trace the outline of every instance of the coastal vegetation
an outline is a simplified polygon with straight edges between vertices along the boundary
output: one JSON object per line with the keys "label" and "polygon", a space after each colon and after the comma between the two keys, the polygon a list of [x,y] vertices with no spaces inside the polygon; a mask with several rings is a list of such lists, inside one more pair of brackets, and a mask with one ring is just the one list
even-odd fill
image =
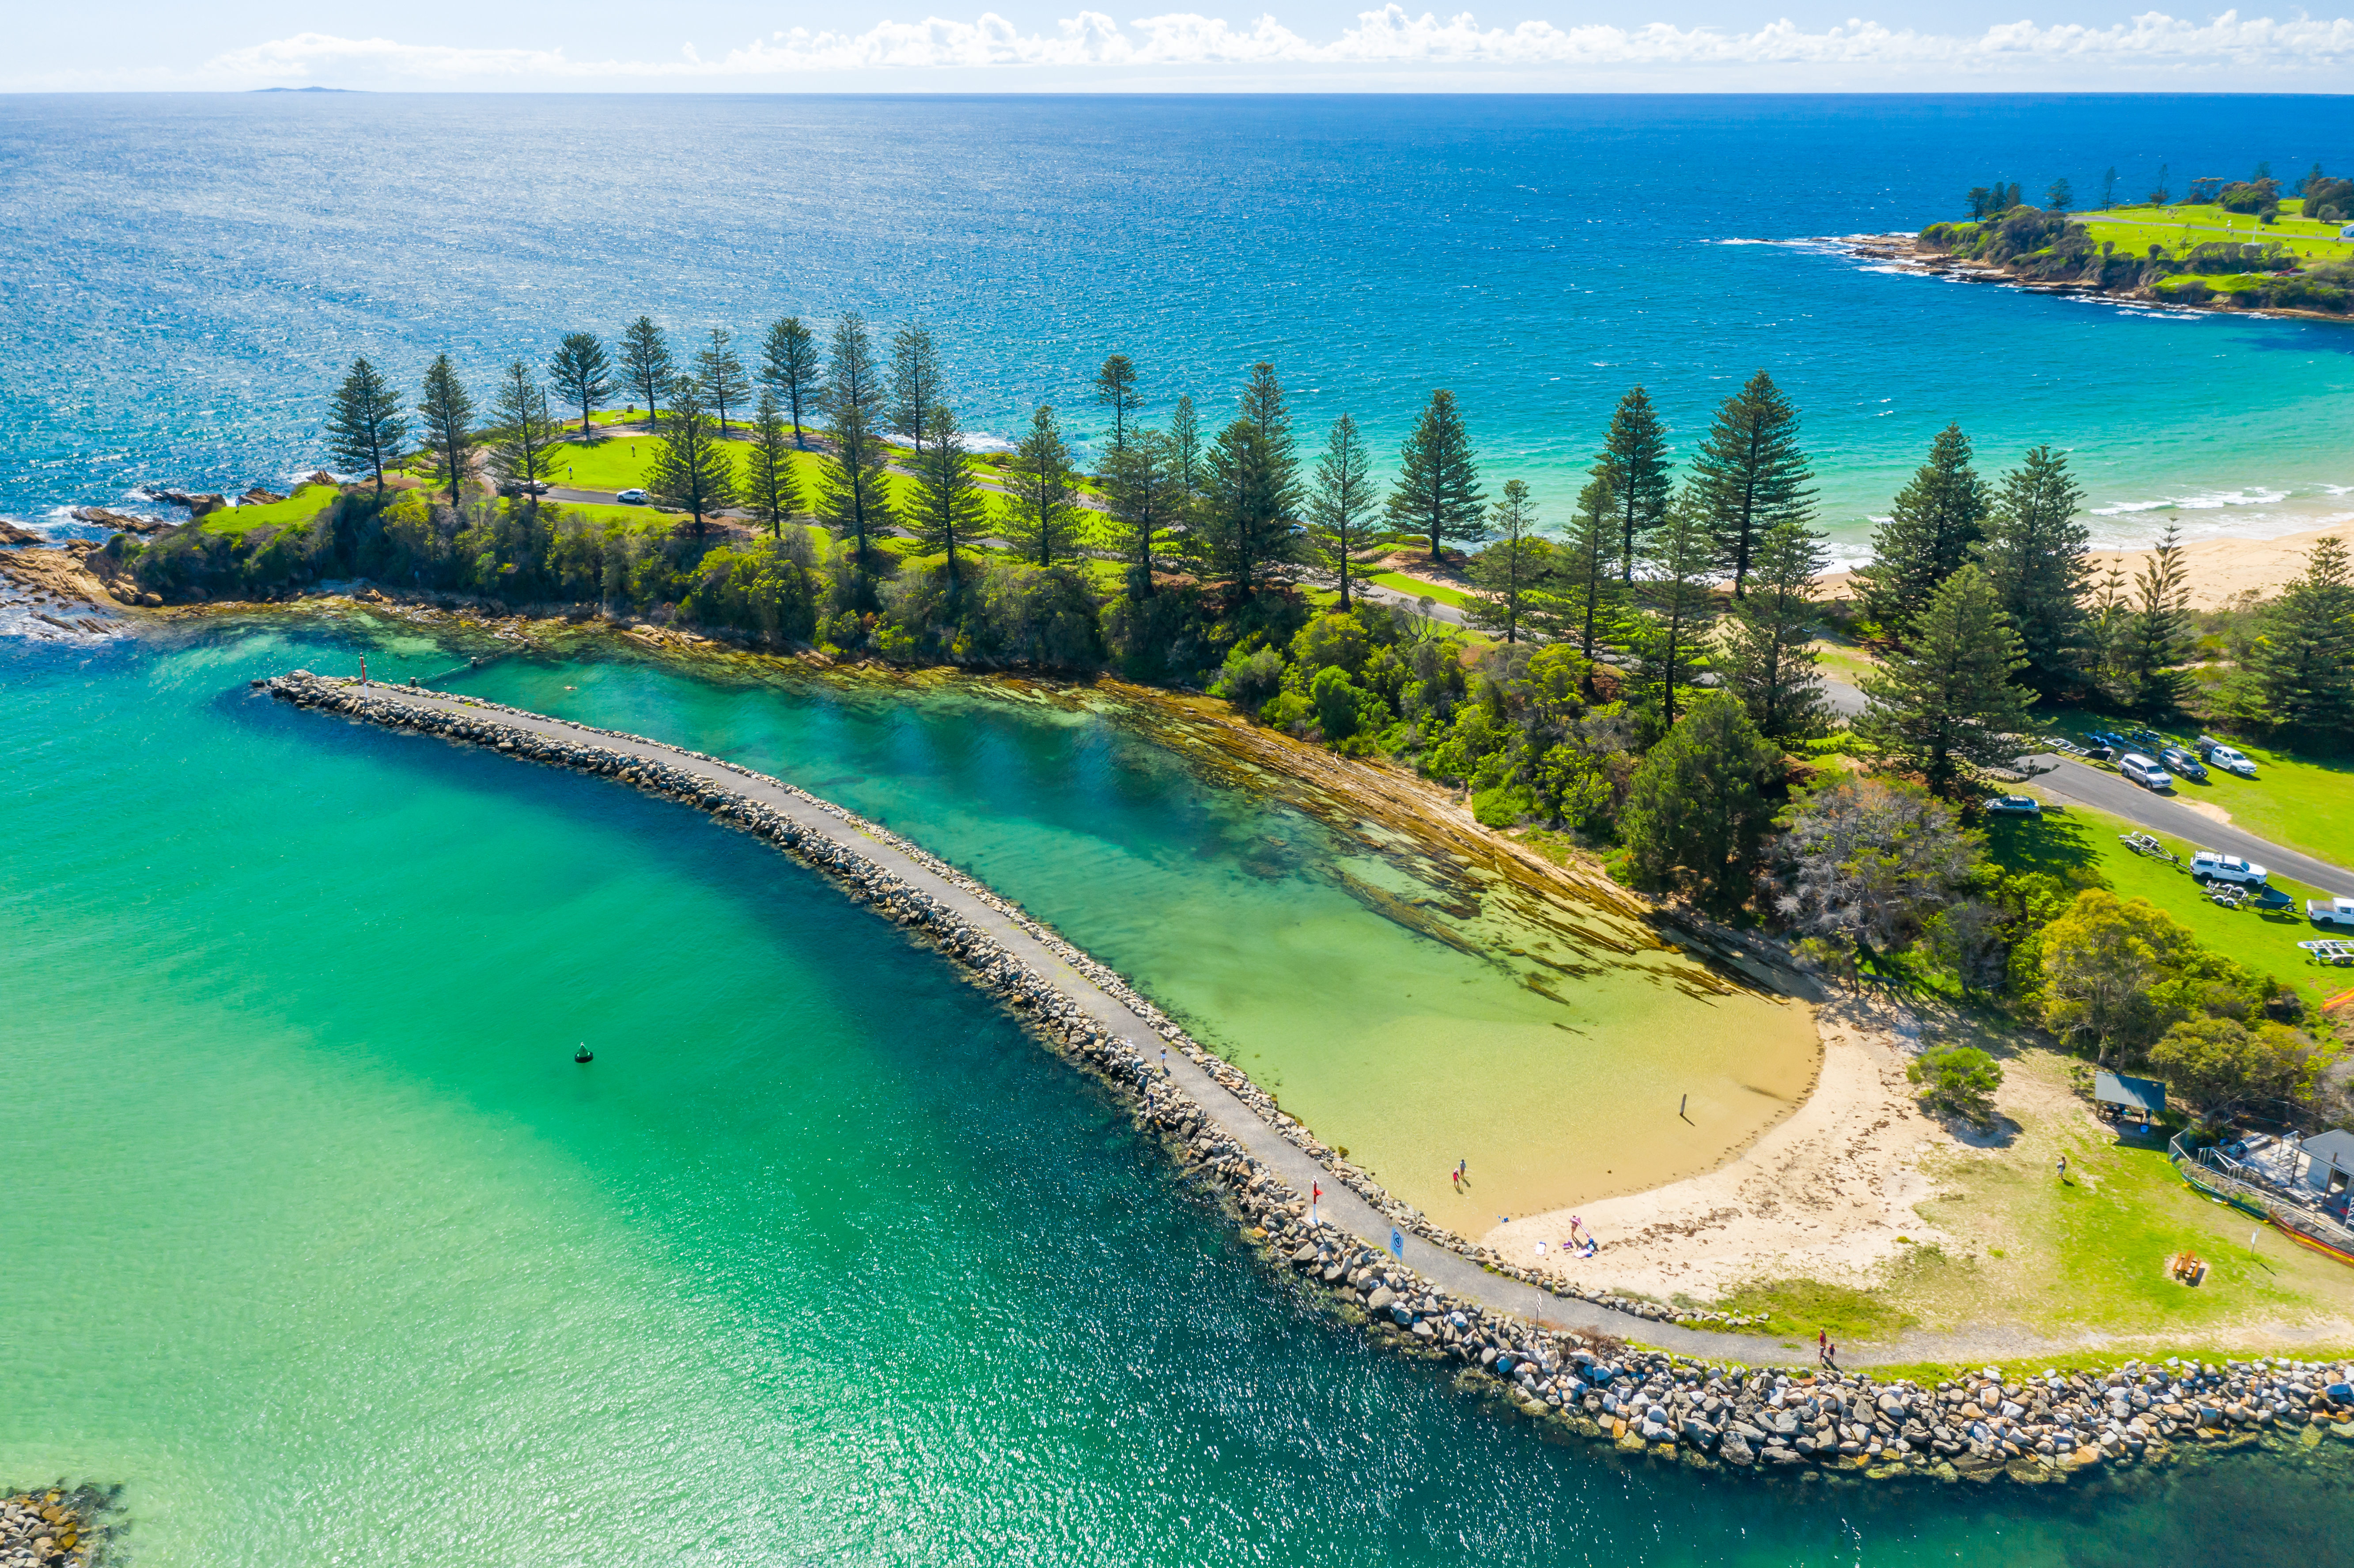
{"label": "coastal vegetation", "polygon": [[[334,455],[360,482],[219,513],[147,540],[120,535],[91,560],[159,599],[276,595],[351,576],[423,592],[671,621],[770,646],[905,664],[1023,665],[1208,690],[1262,725],[1351,756],[1388,759],[1460,793],[1479,821],[1562,853],[1595,853],[1626,883],[1715,918],[1774,929],[1831,977],[1902,980],[2046,1028],[2089,1056],[2133,1066],[2197,1045],[2205,1084],[2274,1082],[2281,1052],[2304,1053],[2296,1094],[2338,1115],[2337,1037],[2310,992],[2134,894],[2135,866],[2008,863],[1977,822],[1988,776],[2017,754],[2041,710],[2105,705],[2326,748],[2354,715],[2354,572],[2333,539],[2278,599],[2200,619],[2170,539],[2133,580],[2092,578],[2080,489],[2062,453],[2039,446],[1989,481],[1958,427],[1941,432],[1880,528],[1851,603],[1828,600],[1799,411],[1762,371],[1723,401],[1682,473],[1642,387],[1621,398],[1570,518],[1543,518],[1522,481],[1493,475],[1446,388],[1424,403],[1384,495],[1353,418],[1343,415],[1305,452],[1275,366],[1252,366],[1228,421],[1205,437],[1190,393],[1165,407],[1135,361],[1114,354],[1094,378],[1111,439],[1084,468],[1054,407],[1037,406],[1010,454],[974,453],[954,410],[931,333],[912,323],[882,339],[854,313],[822,334],[794,317],[768,328],[756,377],[720,332],[679,365],[663,327],[641,317],[611,356],[590,333],[566,334],[546,369],[579,420],[560,419],[527,362],[508,365],[483,422],[446,355],[427,369],[413,426],[374,365],[355,362],[329,410]],[[1842,728],[1828,705],[1817,632],[1829,625],[1872,654],[1861,714]],[[549,482],[645,489],[642,507],[549,498]],[[610,365],[644,401],[614,423]],[[1948,1108],[1967,1103],[1967,1073],[1928,1088]],[[2129,1026],[2103,997],[2138,998]]]}

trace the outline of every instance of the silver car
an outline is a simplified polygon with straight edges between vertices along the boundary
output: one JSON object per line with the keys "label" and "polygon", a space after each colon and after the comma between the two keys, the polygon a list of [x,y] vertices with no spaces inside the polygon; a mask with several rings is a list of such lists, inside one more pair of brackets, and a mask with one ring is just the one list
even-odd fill
{"label": "silver car", "polygon": [[2125,778],[2154,791],[2162,791],[2171,789],[2173,779],[2157,760],[2140,754],[2129,752],[2118,760],[2119,770]]}

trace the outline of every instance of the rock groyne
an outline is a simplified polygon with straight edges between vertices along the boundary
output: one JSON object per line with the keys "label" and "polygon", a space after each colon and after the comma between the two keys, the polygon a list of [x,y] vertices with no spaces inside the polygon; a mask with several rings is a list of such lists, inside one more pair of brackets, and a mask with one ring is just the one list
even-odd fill
{"label": "rock groyne", "polygon": [[[2048,1480],[2091,1465],[2165,1458],[2188,1443],[2272,1442],[2291,1427],[2310,1446],[2325,1429],[2354,1440],[2354,1399],[2346,1367],[2278,1362],[2202,1370],[2198,1382],[2175,1366],[2005,1382],[1997,1371],[1933,1387],[1861,1375],[1755,1370],[1764,1340],[1692,1329],[1656,1304],[1561,1301],[1556,1328],[1529,1320],[1516,1304],[1565,1294],[1426,1220],[1287,1115],[1246,1075],[1203,1048],[1110,969],[982,885],[885,829],[775,779],[701,753],[470,697],[295,673],[254,683],[283,702],[612,779],[699,809],[788,853],[947,955],[1018,1013],[1037,1036],[1110,1085],[1191,1171],[1218,1187],[1268,1264],[1301,1273],[1342,1318],[1407,1355],[1456,1364],[1460,1381],[1512,1411],[1629,1452],[1700,1467],[1776,1469],[1802,1465],[1893,1476]],[[1629,1333],[1660,1348],[1630,1350]]]}

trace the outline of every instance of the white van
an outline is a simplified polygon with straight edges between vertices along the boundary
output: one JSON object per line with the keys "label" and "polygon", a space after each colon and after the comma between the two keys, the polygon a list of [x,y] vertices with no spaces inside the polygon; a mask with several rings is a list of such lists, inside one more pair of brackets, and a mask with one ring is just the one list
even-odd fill
{"label": "white van", "polygon": [[2125,778],[2154,791],[2169,789],[2174,780],[2158,761],[2139,754],[2128,753],[2118,760],[2119,770]]}

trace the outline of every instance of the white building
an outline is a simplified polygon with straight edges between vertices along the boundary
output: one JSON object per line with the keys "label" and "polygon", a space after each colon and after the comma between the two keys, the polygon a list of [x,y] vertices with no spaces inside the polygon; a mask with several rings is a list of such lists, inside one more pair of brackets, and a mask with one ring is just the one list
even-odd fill
{"label": "white building", "polygon": [[2312,1191],[2325,1192],[2339,1192],[2354,1183],[2354,1131],[2331,1130],[2304,1139],[2298,1150],[2296,1180]]}

